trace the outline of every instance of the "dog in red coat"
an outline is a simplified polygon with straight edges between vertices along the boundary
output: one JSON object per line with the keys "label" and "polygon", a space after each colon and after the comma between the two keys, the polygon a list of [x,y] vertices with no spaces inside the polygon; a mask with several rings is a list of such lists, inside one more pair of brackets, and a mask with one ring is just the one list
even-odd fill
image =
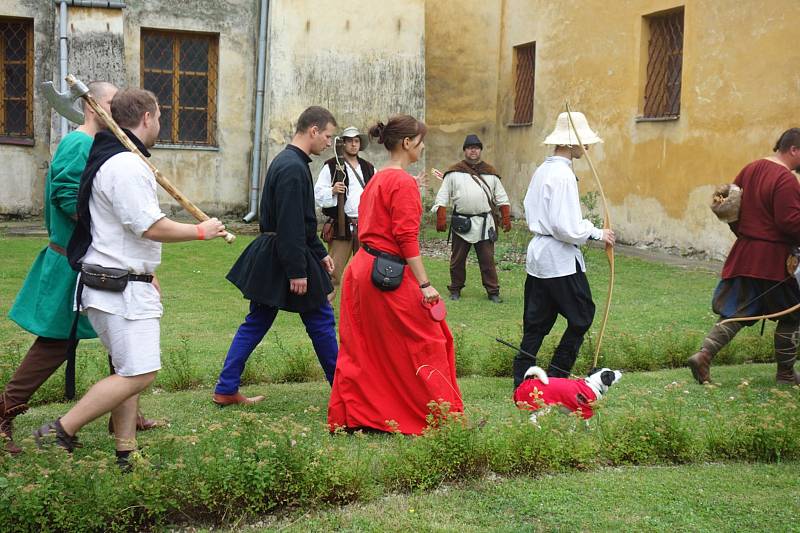
{"label": "dog in red coat", "polygon": [[548,377],[543,369],[537,366],[532,366],[526,371],[524,380],[514,392],[514,400],[519,408],[533,411],[531,415],[531,422],[537,425],[537,415],[542,414],[553,405],[559,406],[564,411],[569,413],[578,412],[586,421],[593,416],[593,404],[605,394],[609,387],[621,379],[623,373],[606,368],[593,368],[585,379],[575,379]]}

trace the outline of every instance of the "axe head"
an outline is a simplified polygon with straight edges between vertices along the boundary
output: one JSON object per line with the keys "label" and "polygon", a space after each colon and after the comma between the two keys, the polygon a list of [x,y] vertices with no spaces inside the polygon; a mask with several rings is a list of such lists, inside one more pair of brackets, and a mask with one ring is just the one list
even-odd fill
{"label": "axe head", "polygon": [[56,90],[52,81],[48,81],[41,84],[41,90],[46,99],[56,112],[70,121],[77,124],[84,124],[85,118],[84,113],[75,107],[75,101],[88,93],[88,89],[83,83],[79,82],[70,86],[70,91],[62,93]]}

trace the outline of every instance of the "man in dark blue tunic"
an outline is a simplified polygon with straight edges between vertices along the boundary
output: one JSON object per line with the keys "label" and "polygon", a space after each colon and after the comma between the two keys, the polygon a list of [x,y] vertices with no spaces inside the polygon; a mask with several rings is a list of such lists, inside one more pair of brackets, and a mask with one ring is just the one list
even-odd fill
{"label": "man in dark blue tunic", "polygon": [[330,146],[337,124],[332,114],[322,107],[311,106],[300,115],[292,142],[270,163],[264,183],[260,209],[260,234],[244,251],[226,276],[250,302],[250,312],[238,330],[229,349],[212,400],[220,406],[235,404],[252,404],[264,400],[263,396],[248,398],[239,392],[241,376],[248,358],[270,328],[279,310],[299,313],[304,323],[328,382],[332,383],[338,352],[333,309],[326,298],[333,289],[329,275],[334,269],[333,261],[318,237],[312,176],[309,168],[310,154],[318,155]]}

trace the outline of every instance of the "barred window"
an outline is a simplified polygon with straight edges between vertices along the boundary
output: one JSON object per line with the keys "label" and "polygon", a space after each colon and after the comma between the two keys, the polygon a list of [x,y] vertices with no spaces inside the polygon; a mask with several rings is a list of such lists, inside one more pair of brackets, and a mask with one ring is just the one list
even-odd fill
{"label": "barred window", "polygon": [[679,117],[680,111],[680,104],[684,24],[684,11],[682,7],[677,10],[645,17],[649,33],[648,52],[645,89],[644,93],[643,118]]}
{"label": "barred window", "polygon": [[515,78],[514,99],[514,111],[513,124],[530,124],[533,120],[534,86],[535,66],[535,42],[530,43],[514,47]]}
{"label": "barred window", "polygon": [[158,141],[162,143],[196,145],[216,145],[216,111],[218,56],[218,35],[143,29],[141,33],[141,74],[144,88],[153,91],[158,98],[161,111],[161,129]]}
{"label": "barred window", "polygon": [[29,19],[0,18],[0,142],[20,144],[33,144],[33,45],[34,41],[33,21]]}

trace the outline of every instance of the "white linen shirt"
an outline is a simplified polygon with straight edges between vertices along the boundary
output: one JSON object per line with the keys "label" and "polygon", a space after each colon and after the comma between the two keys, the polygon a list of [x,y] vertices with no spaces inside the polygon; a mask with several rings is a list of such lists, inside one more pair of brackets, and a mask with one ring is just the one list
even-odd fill
{"label": "white linen shirt", "polygon": [[[466,233],[458,235],[468,243],[475,243],[489,238],[489,230],[495,227],[494,219],[491,214],[491,209],[487,195],[489,193],[497,206],[510,205],[507,194],[499,178],[491,174],[481,174],[489,189],[480,184],[468,173],[455,171],[447,173],[438,192],[431,211],[435,213],[439,207],[446,207],[450,204],[458,214],[470,215],[471,225],[470,230]],[[480,214],[489,213],[485,216]]]}
{"label": "white linen shirt", "polygon": [[576,273],[576,259],[580,266],[581,270],[585,272],[585,262],[579,246],[591,238],[596,239],[602,238],[602,231],[582,216],[576,177],[572,170],[572,163],[569,159],[558,156],[550,156],[537,169],[533,175],[524,200],[524,207],[526,219],[530,231],[535,234],[529,244],[527,251],[526,270],[529,275],[539,278],[550,278],[567,276]]}
{"label": "white linen shirt", "polygon": [[[160,209],[157,198],[155,176],[140,158],[131,152],[124,152],[113,156],[100,167],[94,179],[89,205],[91,216],[92,242],[81,262],[106,267],[124,269],[137,274],[153,274],[161,259],[161,243],[144,238],[142,234],[165,215]],[[164,310],[154,284],[130,281],[123,292],[104,291],[85,287],[82,296],[83,308],[92,308],[118,315],[130,320],[161,317]]]}
{"label": "white linen shirt", "polygon": [[[349,184],[344,208],[345,214],[352,219],[358,219],[358,209],[360,202],[360,197],[363,191],[361,184],[364,179],[362,173],[360,164],[357,164],[354,169],[351,165],[343,161]],[[338,195],[332,194],[332,180],[329,165],[324,164],[321,170],[314,188],[315,198],[318,205],[322,208],[336,207],[338,203]],[[358,178],[354,175],[358,173]]]}

